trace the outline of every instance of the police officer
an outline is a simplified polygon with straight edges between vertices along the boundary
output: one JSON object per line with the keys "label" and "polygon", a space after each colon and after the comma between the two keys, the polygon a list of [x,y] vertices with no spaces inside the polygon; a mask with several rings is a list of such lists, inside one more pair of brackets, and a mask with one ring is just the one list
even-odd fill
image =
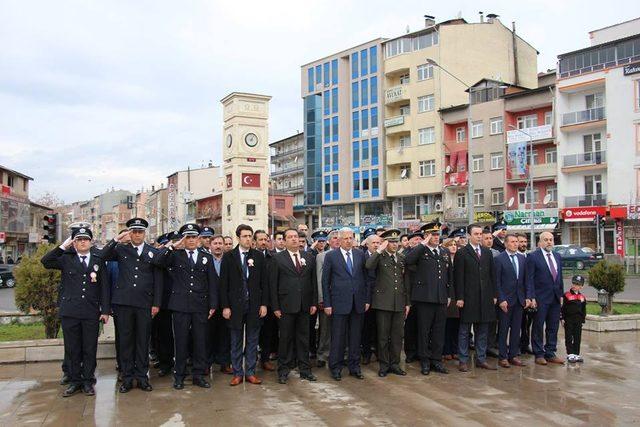
{"label": "police officer", "polygon": [[[171,311],[167,308],[172,289],[171,282],[171,277],[168,270],[163,269],[163,289],[159,314],[154,317],[156,340],[156,349],[158,357],[158,376],[163,377],[169,374],[173,366],[174,350],[174,346]],[[176,231],[161,235],[157,239],[158,249],[162,249],[165,245],[171,241],[178,242],[182,236]]]}
{"label": "police officer", "polygon": [[505,244],[505,240],[507,232],[507,226],[506,221],[502,220],[497,222],[492,225],[492,229],[494,238],[492,248],[496,250],[501,253],[506,250]]}
{"label": "police officer", "polygon": [[211,240],[214,235],[214,231],[211,227],[203,226],[199,236],[199,241],[200,245],[198,249],[208,254],[211,254],[210,247]]}
{"label": "police officer", "polygon": [[87,395],[95,395],[94,389],[97,347],[100,321],[107,323],[110,310],[110,287],[105,262],[98,250],[91,245],[92,235],[90,229],[82,227],[73,230],[72,235],[60,246],[47,253],[40,261],[47,269],[56,269],[62,271],[59,302],[59,314],[64,337],[65,354],[69,354],[69,367],[70,382],[62,397],[68,397],[82,390]]}
{"label": "police officer", "polygon": [[184,237],[176,243],[169,242],[159,253],[154,262],[167,269],[171,277],[172,287],[168,307],[172,312],[172,322],[174,334],[175,350],[174,388],[180,390],[184,388],[187,359],[189,355],[189,345],[190,329],[193,348],[192,361],[192,372],[193,384],[203,388],[211,388],[210,384],[204,377],[208,362],[207,352],[208,320],[214,314],[218,304],[218,282],[211,256],[197,250],[200,226],[190,223],[182,226],[178,232]]}
{"label": "police officer", "polygon": [[444,337],[446,317],[446,309],[454,295],[450,280],[450,266],[449,257],[444,255],[439,247],[440,231],[441,224],[437,221],[424,225],[421,229],[425,234],[425,239],[405,256],[406,264],[417,267],[411,281],[411,293],[412,311],[415,307],[417,319],[418,333],[418,355],[421,362],[421,371],[422,375],[428,375],[431,369],[444,374],[449,373],[442,363],[442,352],[444,344]]}
{"label": "police officer", "polygon": [[[102,253],[105,260],[118,262],[118,278],[113,291],[111,302],[115,311],[120,343],[120,352],[122,380],[119,393],[128,393],[133,387],[133,379],[137,380],[137,387],[145,391],[152,391],[148,378],[149,358],[149,343],[151,335],[152,318],[159,312],[162,298],[163,276],[160,268],[152,264],[152,260],[157,256],[158,250],[144,241],[148,222],[141,218],[131,218],[126,224],[128,230],[121,233],[103,248]],[[130,239],[130,243],[118,244],[124,239]]]}
{"label": "police officer", "polygon": [[399,366],[403,339],[404,321],[409,312],[410,304],[408,282],[403,279],[404,269],[404,256],[398,252],[400,236],[400,231],[396,229],[391,229],[384,232],[379,236],[384,239],[379,248],[366,260],[366,268],[375,272],[375,280],[372,290],[372,306],[376,317],[379,370],[378,375],[383,378],[390,372],[397,375],[407,375]]}

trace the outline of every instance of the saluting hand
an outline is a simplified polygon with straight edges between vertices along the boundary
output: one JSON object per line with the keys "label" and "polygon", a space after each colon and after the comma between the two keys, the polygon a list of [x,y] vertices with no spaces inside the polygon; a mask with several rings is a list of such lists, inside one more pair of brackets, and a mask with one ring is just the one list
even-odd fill
{"label": "saluting hand", "polygon": [[61,246],[66,250],[67,249],[72,245],[73,241],[71,237],[68,237],[62,244]]}
{"label": "saluting hand", "polygon": [[388,244],[388,240],[383,240],[381,244],[379,245],[378,252],[381,253],[387,248]]}
{"label": "saluting hand", "polygon": [[130,240],[130,232],[129,230],[125,230],[118,234],[118,235],[115,239],[115,241],[119,243],[123,243],[129,240]]}

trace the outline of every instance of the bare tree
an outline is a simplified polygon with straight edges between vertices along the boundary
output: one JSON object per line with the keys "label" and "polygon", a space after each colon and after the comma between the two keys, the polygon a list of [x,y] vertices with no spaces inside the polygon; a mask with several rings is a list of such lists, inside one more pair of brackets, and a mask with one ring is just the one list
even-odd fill
{"label": "bare tree", "polygon": [[51,208],[55,208],[60,207],[64,205],[64,201],[57,196],[54,192],[47,191],[37,199],[36,198],[35,203]]}

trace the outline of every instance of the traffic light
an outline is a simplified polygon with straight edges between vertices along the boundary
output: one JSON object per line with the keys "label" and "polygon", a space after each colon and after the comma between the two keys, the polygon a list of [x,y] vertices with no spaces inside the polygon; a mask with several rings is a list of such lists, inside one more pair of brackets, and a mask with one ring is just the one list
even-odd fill
{"label": "traffic light", "polygon": [[605,217],[603,216],[601,217],[600,218],[600,226],[601,228],[605,227]]}
{"label": "traffic light", "polygon": [[127,196],[127,209],[133,209],[134,205],[134,203],[133,196]]}
{"label": "traffic light", "polygon": [[48,214],[43,217],[43,226],[44,234],[43,239],[51,243],[55,243],[56,241],[57,218],[57,214]]}

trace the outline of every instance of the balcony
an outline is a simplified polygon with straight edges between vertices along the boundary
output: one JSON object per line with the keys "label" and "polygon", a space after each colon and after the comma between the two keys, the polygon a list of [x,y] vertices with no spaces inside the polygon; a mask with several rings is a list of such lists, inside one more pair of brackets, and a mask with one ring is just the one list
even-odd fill
{"label": "balcony", "polygon": [[553,138],[552,125],[542,125],[533,127],[507,131],[507,144],[523,142],[530,142],[530,137],[534,144],[547,141]]}
{"label": "balcony", "polygon": [[390,106],[395,105],[401,102],[407,102],[410,98],[408,89],[408,85],[401,84],[390,88],[385,91],[385,105]]}
{"label": "balcony", "polygon": [[400,115],[385,119],[384,124],[386,135],[393,135],[403,133],[410,133],[412,120],[410,116],[406,115]]}
{"label": "balcony", "polygon": [[605,206],[607,203],[606,194],[592,194],[590,195],[568,196],[564,198],[564,206],[567,207],[596,206]]}
{"label": "balcony", "polygon": [[460,172],[455,172],[445,173],[444,180],[444,187],[466,187],[468,178],[468,175],[466,171],[462,171]]}
{"label": "balcony", "polygon": [[298,147],[289,149],[278,152],[274,150],[274,151],[271,155],[272,162],[275,159],[282,159],[286,157],[297,155],[300,155],[304,153],[304,146],[300,146]]}
{"label": "balcony", "polygon": [[463,151],[467,151],[468,147],[468,142],[466,139],[461,141],[458,141],[455,139],[451,140],[445,140],[444,142],[445,148],[448,152],[448,154],[455,152]]}
{"label": "balcony", "polygon": [[406,147],[404,148],[400,148],[390,149],[386,151],[386,161],[387,165],[410,164],[415,157],[415,150],[412,150],[413,147]]}
{"label": "balcony", "polygon": [[286,174],[290,173],[303,172],[303,165],[301,164],[299,165],[298,165],[286,168],[279,169],[272,171],[271,170],[270,177],[272,178]]}
{"label": "balcony", "polygon": [[605,108],[603,107],[598,107],[585,110],[572,112],[563,114],[561,126],[563,127],[581,125],[590,124],[587,126],[580,126],[581,129],[600,125],[600,122],[606,119]]}
{"label": "balcony", "polygon": [[[557,175],[557,163],[545,163],[541,164],[536,164],[531,167],[532,176],[535,181],[554,179]],[[507,182],[513,183],[520,182],[524,182],[528,181],[529,177],[527,173],[523,174],[519,174],[519,171],[517,167],[508,167],[506,171]]]}
{"label": "balcony", "polygon": [[566,173],[576,172],[588,170],[605,169],[607,168],[606,159],[606,151],[598,151],[594,152],[591,152],[567,155],[563,156],[562,171]]}
{"label": "balcony", "polygon": [[304,189],[304,185],[302,184],[298,185],[293,186],[277,188],[277,191],[280,191],[288,193],[293,193],[302,191]]}
{"label": "balcony", "polygon": [[387,186],[387,197],[413,196],[411,195],[430,193],[440,191],[441,187],[439,180],[431,178],[434,182],[429,182],[422,178],[412,179],[416,177],[414,176],[409,179],[400,179],[388,180],[386,184]]}

